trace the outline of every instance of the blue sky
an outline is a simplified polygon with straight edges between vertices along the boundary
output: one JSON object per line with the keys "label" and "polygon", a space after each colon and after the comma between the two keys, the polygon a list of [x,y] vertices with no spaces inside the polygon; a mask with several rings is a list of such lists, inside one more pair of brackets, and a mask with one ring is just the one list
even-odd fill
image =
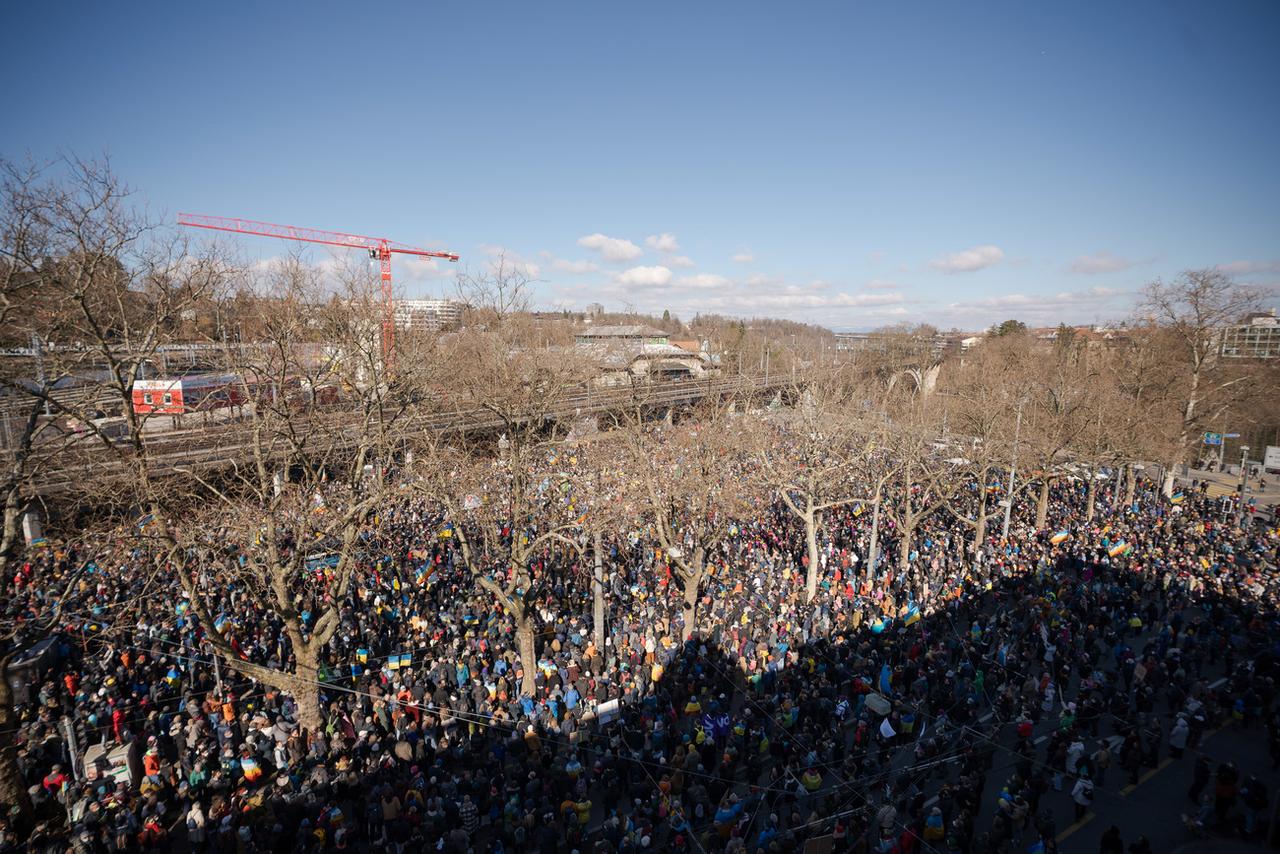
{"label": "blue sky", "polygon": [[[1122,318],[1143,282],[1190,268],[1221,266],[1248,283],[1280,283],[1280,50],[1280,4],[1273,2],[919,2],[906,3],[459,3],[455,4],[123,3],[6,4],[0,70],[13,85],[0,157],[109,154],[115,167],[158,214],[195,211],[369,234],[458,252],[474,271],[502,252],[534,276],[539,305],[577,307],[597,301],[610,308],[782,316],[856,330],[907,319],[975,329],[1010,316],[1041,324]],[[449,291],[447,270],[397,261],[397,280],[410,297]],[[238,245],[255,258],[283,251],[274,241],[248,237]]]}

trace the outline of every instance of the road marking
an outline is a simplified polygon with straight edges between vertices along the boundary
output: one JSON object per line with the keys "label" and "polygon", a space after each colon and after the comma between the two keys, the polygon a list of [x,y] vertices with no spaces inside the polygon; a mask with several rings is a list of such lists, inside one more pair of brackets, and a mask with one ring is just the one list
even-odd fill
{"label": "road marking", "polygon": [[1155,775],[1173,762],[1172,757],[1165,757],[1156,767],[1149,770],[1140,777],[1137,783],[1130,784],[1121,790],[1120,794],[1124,796],[1128,795],[1140,785],[1146,782]]}
{"label": "road marking", "polygon": [[1091,810],[1080,819],[1065,829],[1057,835],[1056,840],[1059,844],[1068,837],[1085,825],[1092,821],[1096,816]]}

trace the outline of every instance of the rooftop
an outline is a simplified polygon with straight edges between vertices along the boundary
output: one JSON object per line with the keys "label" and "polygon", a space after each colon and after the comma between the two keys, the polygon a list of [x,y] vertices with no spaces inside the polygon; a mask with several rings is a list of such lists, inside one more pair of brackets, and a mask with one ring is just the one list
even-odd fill
{"label": "rooftop", "polygon": [[691,352],[675,345],[642,343],[631,341],[601,341],[597,342],[575,344],[574,352],[586,357],[601,367],[610,368],[625,368],[638,358],[696,357],[709,362],[705,354],[698,352]]}

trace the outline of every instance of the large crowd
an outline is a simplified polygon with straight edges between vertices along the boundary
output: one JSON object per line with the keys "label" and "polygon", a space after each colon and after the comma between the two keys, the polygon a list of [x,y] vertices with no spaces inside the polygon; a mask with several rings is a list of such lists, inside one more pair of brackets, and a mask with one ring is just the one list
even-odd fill
{"label": "large crowd", "polygon": [[[869,568],[871,513],[856,505],[831,510],[822,525],[818,596],[806,602],[804,531],[780,503],[738,523],[716,551],[691,640],[683,642],[681,595],[667,555],[642,528],[607,540],[604,643],[593,624],[591,569],[575,552],[552,543],[539,557],[537,661],[520,661],[513,619],[466,573],[455,539],[431,511],[409,499],[381,510],[379,550],[347,597],[319,677],[324,729],[304,732],[294,698],[248,679],[212,652],[205,633],[226,630],[245,660],[290,669],[289,639],[281,622],[232,583],[210,610],[229,625],[202,626],[173,580],[158,584],[136,537],[97,535],[31,550],[12,579],[3,617],[10,627],[61,609],[48,659],[16,702],[15,759],[35,809],[29,819],[8,806],[0,821],[0,851],[530,851],[792,851],[826,837],[833,851],[974,853],[1056,849],[1057,831],[1167,755],[1196,765],[1186,810],[1196,825],[1259,834],[1271,800],[1265,781],[1196,752],[1202,736],[1224,720],[1267,729],[1273,769],[1280,760],[1280,720],[1276,695],[1280,537],[1267,526],[1237,527],[1231,509],[1190,483],[1174,502],[1142,480],[1130,505],[1104,482],[1091,515],[1083,481],[1055,483],[1045,527],[1015,521],[1005,542],[994,527],[975,550],[971,529],[941,510],[915,530],[904,573],[892,524],[880,520],[878,566]],[[1150,851],[1135,832],[1116,825],[1103,838],[1104,851]],[[1043,803],[1050,791],[1068,793],[1075,812],[1056,814]],[[534,695],[520,691],[529,668],[537,673]],[[62,583],[77,571],[77,581],[63,601]]]}

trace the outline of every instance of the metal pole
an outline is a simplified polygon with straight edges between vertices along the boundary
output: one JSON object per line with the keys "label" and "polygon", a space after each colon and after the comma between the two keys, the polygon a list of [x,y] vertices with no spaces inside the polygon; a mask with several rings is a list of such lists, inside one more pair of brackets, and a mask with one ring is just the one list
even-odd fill
{"label": "metal pole", "polygon": [[1007,542],[1011,518],[1012,501],[1014,489],[1018,447],[1020,439],[1020,431],[1022,407],[1020,402],[1017,411],[1015,438],[1009,475],[1009,484],[1005,499],[1005,508],[1002,531],[1002,539]]}
{"label": "metal pole", "polygon": [[32,347],[35,356],[37,376],[37,381],[40,392],[44,397],[44,413],[46,417],[51,415],[49,400],[48,396],[50,389],[46,388],[46,378],[44,369],[42,345],[41,340],[37,334],[32,333],[31,338]]}
{"label": "metal pole", "polygon": [[225,698],[220,672],[220,667],[219,658],[216,649],[213,649],[213,658],[216,689],[220,702]]}
{"label": "metal pole", "polygon": [[74,727],[69,717],[64,717],[62,721],[64,734],[66,738],[67,748],[70,759],[71,768],[75,782],[83,781],[82,764]]}
{"label": "metal pole", "polygon": [[881,500],[881,488],[877,487],[874,503],[871,537],[868,560],[868,577],[874,580],[874,576],[878,560],[878,540]]}
{"label": "metal pole", "polygon": [[603,596],[603,587],[604,581],[602,553],[603,549],[601,532],[598,528],[594,533],[594,546],[593,611],[594,633],[597,648],[601,656],[605,656],[605,612]]}
{"label": "metal pole", "polygon": [[1246,502],[1246,497],[1248,486],[1248,466],[1247,462],[1248,458],[1249,446],[1241,445],[1241,460],[1240,483],[1237,513],[1237,527],[1243,527]]}

